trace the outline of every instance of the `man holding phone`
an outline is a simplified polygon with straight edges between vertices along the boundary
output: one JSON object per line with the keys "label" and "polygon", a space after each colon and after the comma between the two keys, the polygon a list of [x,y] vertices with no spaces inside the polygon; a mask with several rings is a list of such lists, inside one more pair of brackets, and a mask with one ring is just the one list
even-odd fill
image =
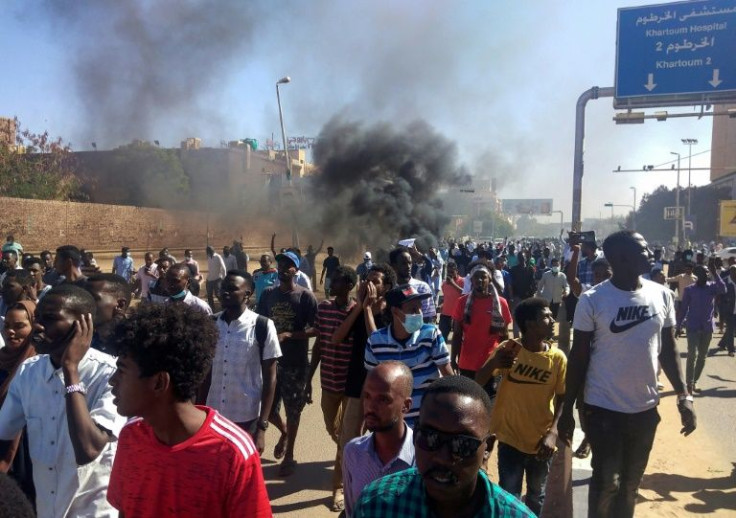
{"label": "man holding phone", "polygon": [[33,477],[37,495],[36,504],[38,517],[79,516],[112,517],[118,514],[106,501],[106,493],[119,433],[125,423],[125,418],[117,414],[108,382],[115,370],[115,361],[111,356],[90,348],[96,304],[91,294],[76,285],[64,284],[51,289],[37,306],[32,342],[39,354],[22,364],[10,385],[7,396],[0,410],[0,448],[26,426],[33,465]]}

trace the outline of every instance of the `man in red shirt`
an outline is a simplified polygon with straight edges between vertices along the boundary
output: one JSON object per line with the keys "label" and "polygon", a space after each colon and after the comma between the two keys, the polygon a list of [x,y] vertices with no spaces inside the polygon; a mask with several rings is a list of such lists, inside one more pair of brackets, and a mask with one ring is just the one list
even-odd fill
{"label": "man in red shirt", "polygon": [[442,285],[443,300],[439,322],[439,328],[446,342],[452,327],[452,320],[457,301],[462,294],[464,283],[464,279],[459,276],[457,263],[453,261],[447,262],[447,276]]}
{"label": "man in red shirt", "polygon": [[[507,301],[499,295],[492,281],[492,274],[488,266],[478,265],[471,271],[471,292],[458,299],[453,316],[452,365],[463,375],[474,379],[477,371],[500,342],[508,338],[508,326],[512,321]],[[496,380],[492,379],[485,387],[492,399],[495,395]]]}
{"label": "man in red shirt", "polygon": [[116,328],[115,339],[120,355],[117,361],[117,370],[109,381],[119,414],[132,418],[121,432],[107,494],[108,501],[125,516],[146,517],[227,517],[231,516],[272,517],[258,453],[249,435],[211,408],[194,405],[191,401],[210,367],[217,338],[215,322],[205,313],[184,304],[143,305]]}

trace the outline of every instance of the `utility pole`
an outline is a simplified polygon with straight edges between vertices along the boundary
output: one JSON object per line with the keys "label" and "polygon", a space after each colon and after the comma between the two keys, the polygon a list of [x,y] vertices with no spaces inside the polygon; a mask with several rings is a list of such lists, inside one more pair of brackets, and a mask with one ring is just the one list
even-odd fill
{"label": "utility pole", "polygon": [[677,156],[677,175],[676,198],[676,206],[677,218],[675,219],[676,223],[675,238],[675,245],[679,246],[680,242],[680,214],[679,216],[680,208],[680,184],[681,158],[680,153],[676,152],[669,152],[672,154]]}

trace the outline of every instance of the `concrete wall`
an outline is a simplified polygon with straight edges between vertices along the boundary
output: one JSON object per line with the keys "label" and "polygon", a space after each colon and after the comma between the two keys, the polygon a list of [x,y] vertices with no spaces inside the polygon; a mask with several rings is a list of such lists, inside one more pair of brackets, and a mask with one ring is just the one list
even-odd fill
{"label": "concrete wall", "polygon": [[0,197],[0,236],[3,242],[6,235],[13,234],[29,253],[48,249],[53,250],[60,245],[71,244],[91,250],[115,250],[127,245],[133,249],[157,251],[164,247],[204,249],[208,241],[207,233],[209,227],[209,243],[218,248],[242,237],[245,247],[268,247],[272,232],[279,232],[277,246],[289,246],[291,238],[290,230],[274,228],[269,222],[237,221],[237,217],[190,211],[177,211],[116,205],[36,200]]}

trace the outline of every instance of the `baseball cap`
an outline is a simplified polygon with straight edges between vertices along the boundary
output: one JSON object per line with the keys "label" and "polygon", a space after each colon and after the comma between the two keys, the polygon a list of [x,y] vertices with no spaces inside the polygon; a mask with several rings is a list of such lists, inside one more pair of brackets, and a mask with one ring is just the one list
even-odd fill
{"label": "baseball cap", "polygon": [[364,253],[364,260],[371,260],[372,258],[371,252],[368,251]]}
{"label": "baseball cap", "polygon": [[275,259],[278,261],[281,259],[285,259],[291,261],[298,270],[300,263],[299,257],[295,253],[290,251],[286,251],[286,252],[276,255]]}
{"label": "baseball cap", "polygon": [[385,299],[389,307],[399,307],[405,303],[415,300],[424,300],[432,297],[431,293],[420,293],[412,286],[408,284],[404,284],[396,287],[388,291],[385,296]]}

